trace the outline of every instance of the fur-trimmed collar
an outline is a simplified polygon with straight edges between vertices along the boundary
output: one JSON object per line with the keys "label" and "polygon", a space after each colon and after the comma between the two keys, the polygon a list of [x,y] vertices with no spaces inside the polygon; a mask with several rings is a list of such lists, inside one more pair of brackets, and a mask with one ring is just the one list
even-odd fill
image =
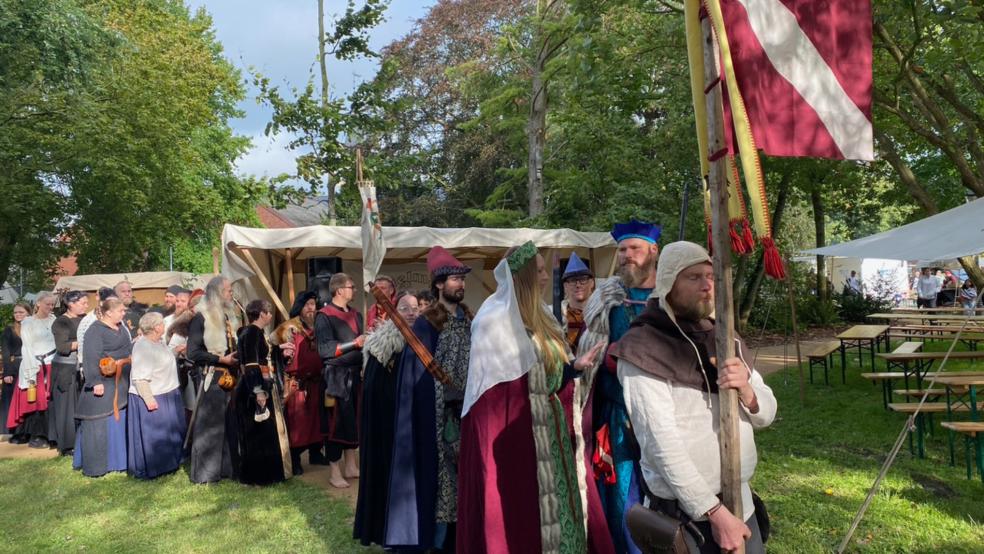
{"label": "fur-trimmed collar", "polygon": [[403,336],[392,320],[387,320],[373,332],[367,336],[365,343],[365,352],[374,357],[383,364],[387,363],[393,355],[403,350],[406,344],[406,342]]}
{"label": "fur-trimmed collar", "polygon": [[598,326],[597,318],[602,317],[607,322],[608,316],[612,307],[622,304],[628,295],[620,277],[614,276],[607,279],[599,280],[596,289],[589,298],[583,311],[585,324],[589,329]]}
{"label": "fur-trimmed collar", "polygon": [[[430,305],[422,315],[439,331],[443,331],[445,324],[451,315],[441,302],[437,301]],[[472,321],[474,315],[465,303],[459,303],[458,305],[462,310],[467,321]]]}

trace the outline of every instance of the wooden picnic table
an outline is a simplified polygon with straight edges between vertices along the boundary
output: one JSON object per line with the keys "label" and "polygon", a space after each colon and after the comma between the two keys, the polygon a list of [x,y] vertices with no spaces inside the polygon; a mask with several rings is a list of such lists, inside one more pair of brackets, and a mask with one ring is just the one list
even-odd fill
{"label": "wooden picnic table", "polygon": [[[898,307],[892,308],[892,313],[926,313],[930,314],[935,313],[944,314],[948,313],[955,314],[959,314],[964,312],[965,308],[958,306],[951,307],[924,308],[906,307]],[[984,306],[975,308],[977,313],[984,313]]]}
{"label": "wooden picnic table", "polygon": [[[969,412],[971,422],[978,422],[980,418],[980,413],[977,394],[978,387],[984,386],[984,375],[973,376],[963,375],[943,375],[935,378],[935,382],[946,386],[947,421],[954,422],[953,414],[958,410],[962,411],[965,407]],[[978,471],[984,481],[984,443],[979,436],[974,436],[975,450],[975,459]],[[955,465],[953,437],[954,429],[948,427],[948,439],[950,454],[950,464]],[[968,458],[967,476],[969,480],[972,477],[972,473]]]}
{"label": "wooden picnic table", "polygon": [[[909,389],[909,377],[915,375],[918,389],[922,389],[924,376],[931,368],[933,363],[947,357],[947,352],[914,352],[912,353],[877,353],[877,357],[885,360],[887,367],[897,367],[903,370],[905,382],[905,388]],[[977,360],[984,359],[984,351],[956,351],[949,354],[949,360]]]}
{"label": "wooden picnic table", "polygon": [[865,316],[869,319],[874,320],[886,320],[890,322],[900,320],[913,320],[928,321],[951,322],[961,322],[968,321],[975,324],[984,324],[984,315],[980,315],[970,316],[954,314],[935,314],[913,313],[875,313]]}
{"label": "wooden picnic table", "polygon": [[875,367],[875,353],[880,350],[880,344],[884,339],[886,350],[889,346],[888,334],[890,325],[856,325],[836,336],[840,343],[840,348],[842,368],[846,368],[846,349],[857,347],[859,356],[859,363],[863,368],[863,350],[868,350],[871,355],[871,366],[873,371]]}

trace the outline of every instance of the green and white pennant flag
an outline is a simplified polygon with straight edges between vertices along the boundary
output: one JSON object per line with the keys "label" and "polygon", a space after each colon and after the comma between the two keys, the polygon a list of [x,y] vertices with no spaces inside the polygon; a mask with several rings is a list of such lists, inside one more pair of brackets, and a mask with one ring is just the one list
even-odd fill
{"label": "green and white pennant flag", "polygon": [[376,196],[376,189],[372,181],[363,181],[358,184],[362,201],[362,215],[361,222],[363,257],[363,284],[367,292],[380,269],[386,250],[382,229],[381,217]]}

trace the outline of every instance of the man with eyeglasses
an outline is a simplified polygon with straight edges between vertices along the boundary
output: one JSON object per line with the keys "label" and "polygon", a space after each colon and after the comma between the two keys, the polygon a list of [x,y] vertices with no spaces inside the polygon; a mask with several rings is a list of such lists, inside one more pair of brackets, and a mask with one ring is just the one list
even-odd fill
{"label": "man with eyeglasses", "polygon": [[460,425],[471,343],[472,313],[464,303],[466,274],[472,270],[441,246],[434,246],[427,255],[427,265],[431,278],[431,291],[436,301],[414,322],[413,331],[451,379],[448,384],[436,382],[409,346],[404,349],[398,369],[393,459],[389,483],[389,497],[384,546],[396,549],[421,550],[454,548],[457,516],[457,457],[460,445]]}
{"label": "man with eyeglasses", "polygon": [[571,348],[572,352],[576,351],[578,342],[585,327],[584,323],[583,312],[588,299],[595,289],[594,275],[574,251],[572,252],[562,276],[562,281],[564,289],[564,299],[562,303],[562,312],[566,329],[566,339]]}
{"label": "man with eyeglasses", "polygon": [[[325,453],[329,463],[329,483],[336,488],[346,488],[350,486],[348,479],[359,478],[359,467],[357,456],[359,442],[358,423],[361,384],[362,350],[365,339],[362,315],[355,308],[350,306],[354,296],[354,285],[352,279],[344,273],[335,273],[329,281],[330,302],[318,312],[315,318],[315,333],[318,351],[322,361],[326,396],[325,404],[330,413]],[[341,466],[341,461],[344,456],[344,471]]]}

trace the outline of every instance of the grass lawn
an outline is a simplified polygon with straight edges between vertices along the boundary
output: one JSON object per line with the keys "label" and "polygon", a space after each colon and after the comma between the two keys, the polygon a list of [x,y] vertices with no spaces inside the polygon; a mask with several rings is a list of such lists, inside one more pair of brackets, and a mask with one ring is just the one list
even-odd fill
{"label": "grass lawn", "polygon": [[0,527],[0,551],[21,553],[43,551],[136,552],[182,553],[187,552],[355,552],[365,550],[351,539],[353,509],[346,500],[329,498],[324,490],[295,479],[285,484],[263,488],[245,486],[232,482],[201,486],[191,484],[184,470],[151,482],[138,481],[123,474],[113,474],[97,479],[89,479],[72,470],[70,460],[64,457],[48,460],[0,460],[0,503],[3,523]]}
{"label": "grass lawn", "polygon": [[[848,359],[847,386],[841,384],[839,359],[836,372],[831,372],[831,385],[807,383],[807,407],[801,407],[796,367],[792,367],[767,379],[779,400],[779,414],[772,427],[756,434],[760,462],[752,485],[765,501],[771,513],[773,534],[769,542],[769,552],[831,552],[838,547],[903,425],[906,416],[882,409],[881,387],[860,378],[856,357]],[[962,437],[955,437],[956,467],[950,467],[946,433],[938,424],[944,417],[935,415],[934,436],[927,438],[925,459],[916,459],[904,445],[855,535],[849,551],[868,552],[984,552],[984,487],[979,476],[966,480]],[[973,366],[968,362],[948,364],[945,370],[984,370],[984,361]],[[937,342],[927,344],[925,350],[946,350],[947,343]],[[898,394],[892,401],[904,402]],[[866,358],[865,371],[871,371]]]}
{"label": "grass lawn", "polygon": [[[346,500],[330,498],[322,489],[295,479],[283,485],[256,489],[229,482],[206,486],[191,485],[184,470],[153,482],[140,482],[119,474],[90,480],[71,470],[68,458],[46,460],[0,460],[0,552],[27,552],[56,550],[110,552],[346,552],[363,550],[350,538],[353,509]],[[808,406],[800,406],[795,367],[768,378],[779,399],[779,415],[773,427],[757,434],[760,461],[753,485],[769,506],[773,523],[769,552],[792,553],[831,552],[840,542],[903,423],[904,416],[882,410],[880,388],[860,379],[856,360],[849,364],[847,386],[832,378],[832,386],[808,385]],[[957,467],[949,467],[946,437],[937,418],[935,435],[927,441],[927,458],[919,461],[904,447],[857,532],[851,550],[863,552],[982,552],[984,545],[984,487],[979,478],[965,479],[962,438],[957,441]],[[982,361],[975,368],[964,362],[948,369],[984,369]],[[927,347],[942,350],[942,342]]]}

